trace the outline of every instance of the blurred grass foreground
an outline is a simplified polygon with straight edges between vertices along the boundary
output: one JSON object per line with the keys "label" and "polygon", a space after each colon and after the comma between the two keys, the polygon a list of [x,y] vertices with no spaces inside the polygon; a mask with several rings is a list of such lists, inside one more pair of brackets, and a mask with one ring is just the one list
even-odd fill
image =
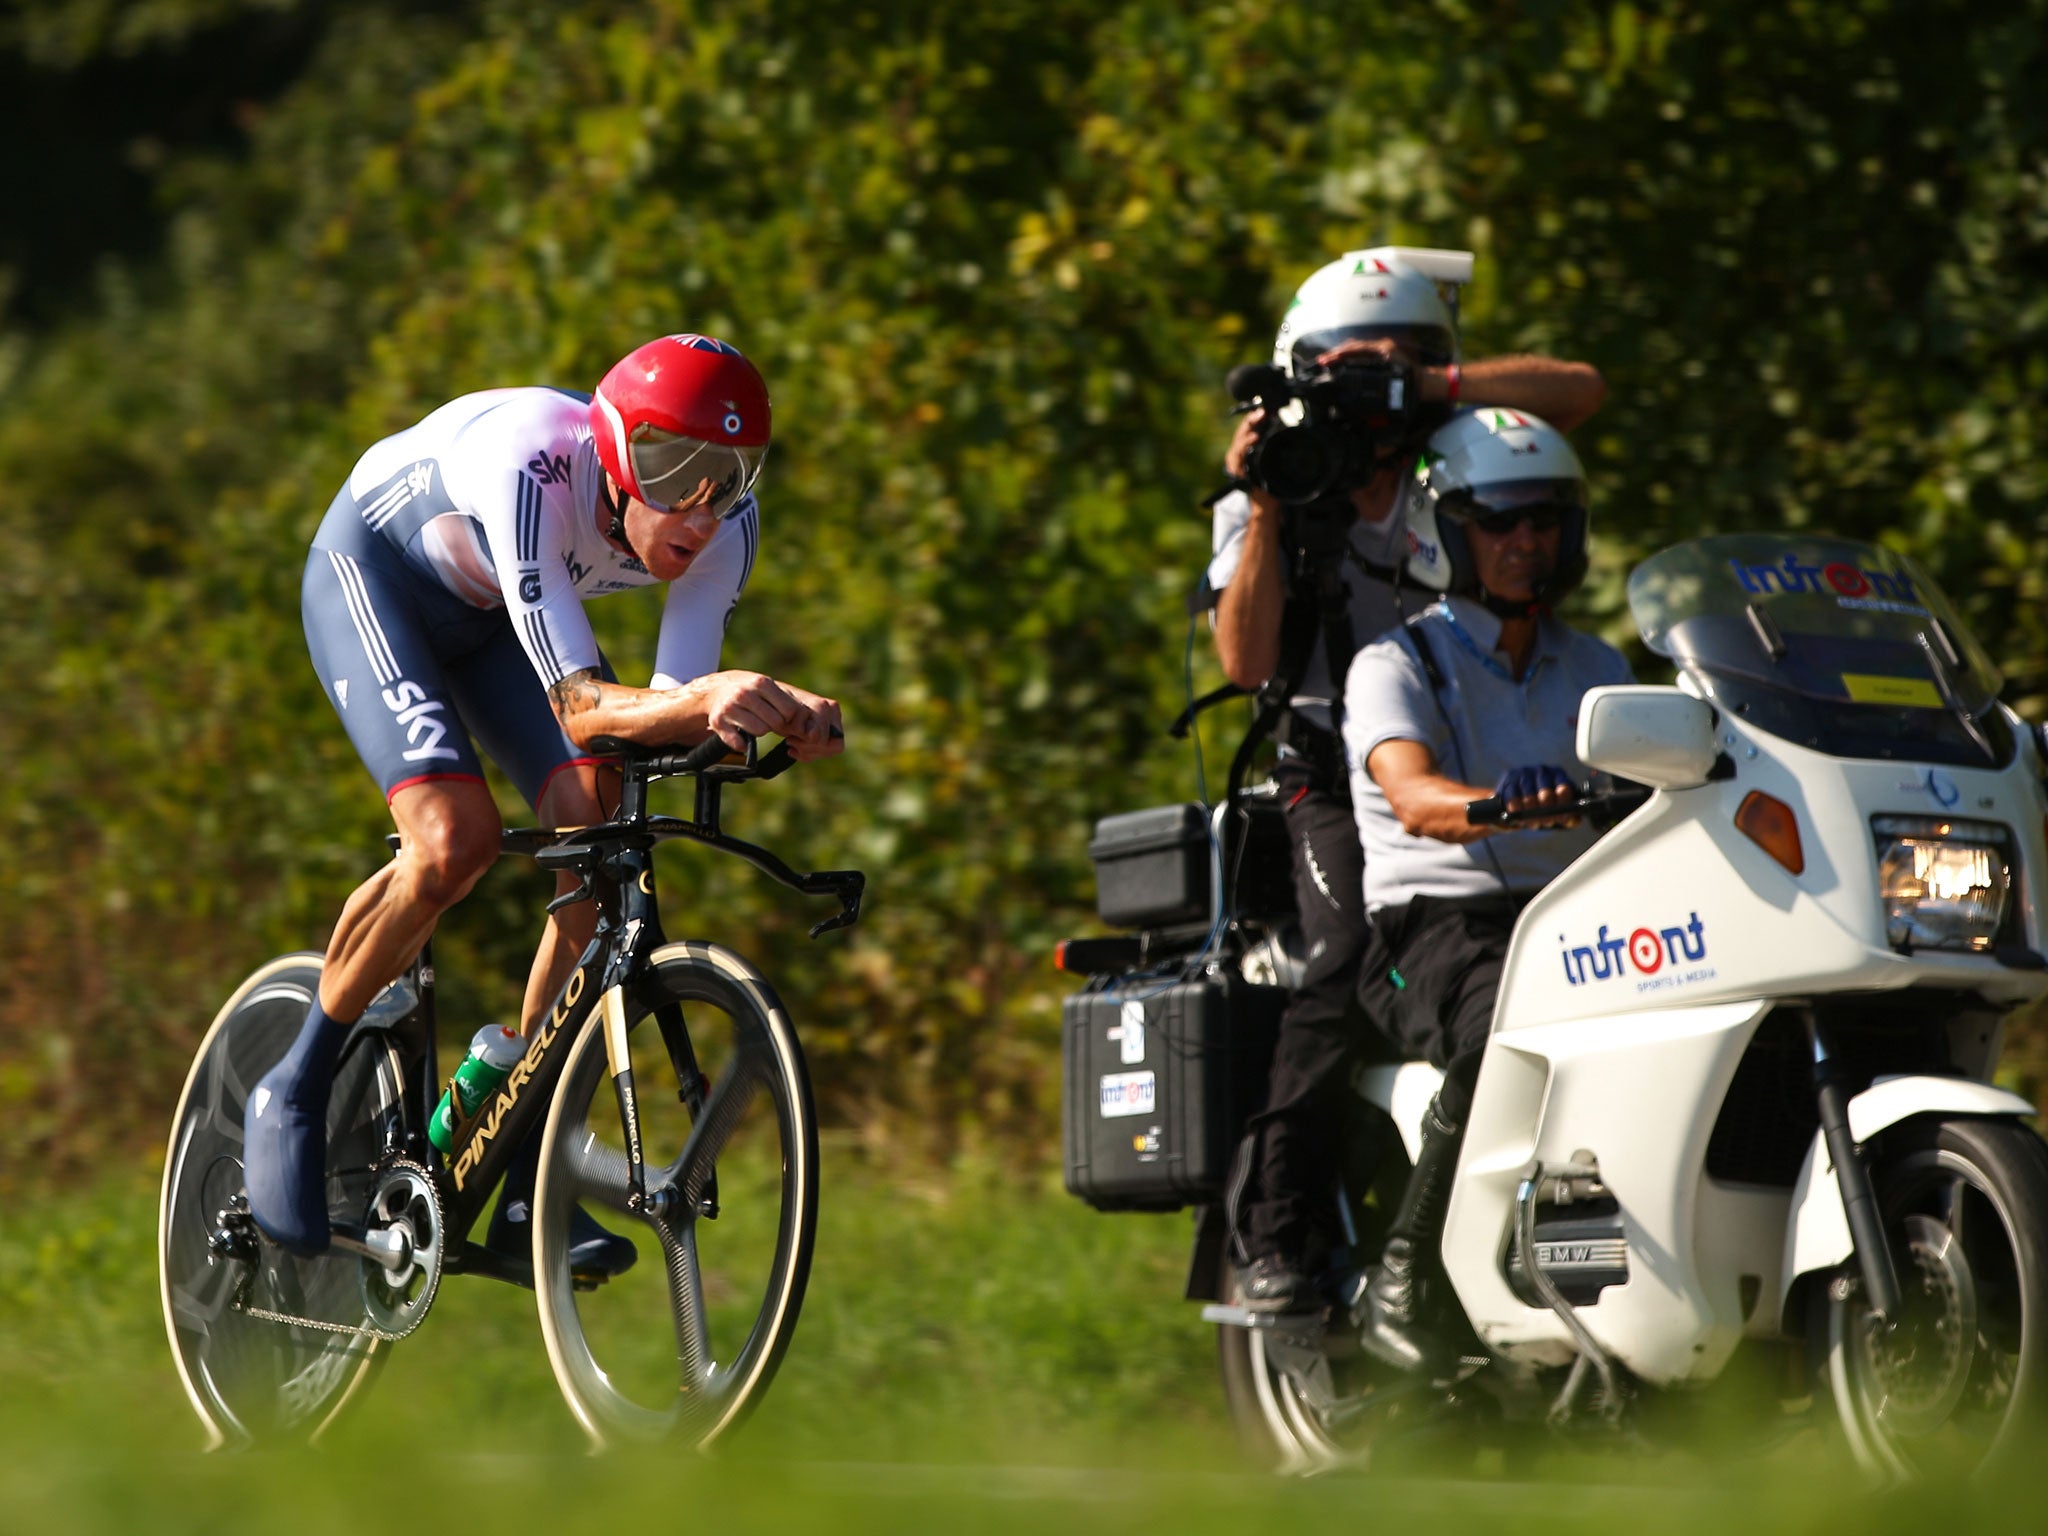
{"label": "blurred grass foreground", "polygon": [[1051,1187],[990,1167],[887,1180],[829,1151],[817,1264],[796,1340],[760,1412],[715,1456],[638,1448],[591,1458],[550,1377],[529,1293],[480,1280],[450,1280],[429,1317],[320,1446],[207,1455],[169,1359],[156,1295],[153,1188],[137,1183],[10,1210],[0,1235],[0,1526],[10,1531],[360,1532],[368,1521],[474,1521],[491,1529],[801,1531],[1219,1532],[1371,1527],[1447,1532],[1723,1531],[1736,1522],[1757,1535],[2030,1529],[2031,1490],[1930,1488],[1875,1494],[1817,1436],[1740,1458],[1708,1443],[1643,1457],[1583,1445],[1541,1454],[1513,1471],[1471,1458],[1290,1483],[1256,1470],[1232,1439],[1215,1373],[1213,1335],[1179,1297],[1188,1231],[1185,1217],[1098,1217]]}

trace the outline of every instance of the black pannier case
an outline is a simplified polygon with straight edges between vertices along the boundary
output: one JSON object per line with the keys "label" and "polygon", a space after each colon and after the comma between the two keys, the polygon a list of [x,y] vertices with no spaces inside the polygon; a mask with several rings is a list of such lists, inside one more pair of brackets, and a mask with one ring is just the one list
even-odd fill
{"label": "black pannier case", "polygon": [[1154,978],[1072,996],[1065,1001],[1063,1062],[1065,1183],[1068,1191],[1100,1211],[1169,1210],[1220,1199],[1243,1124],[1262,1100],[1277,1021],[1287,993],[1281,988],[1252,985],[1236,975],[1218,974],[1168,984]]}
{"label": "black pannier case", "polygon": [[1207,810],[1199,803],[1182,803],[1109,816],[1097,822],[1088,850],[1096,871],[1098,912],[1105,923],[1124,928],[1164,928],[1210,921],[1210,847]]}

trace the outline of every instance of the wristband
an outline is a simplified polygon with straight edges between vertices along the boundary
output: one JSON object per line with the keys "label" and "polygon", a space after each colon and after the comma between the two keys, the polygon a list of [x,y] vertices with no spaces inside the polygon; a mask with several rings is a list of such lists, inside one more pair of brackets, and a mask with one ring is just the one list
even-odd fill
{"label": "wristband", "polygon": [[1455,403],[1459,396],[1462,379],[1461,367],[1455,362],[1448,365],[1446,369],[1447,392],[1446,397],[1447,403]]}

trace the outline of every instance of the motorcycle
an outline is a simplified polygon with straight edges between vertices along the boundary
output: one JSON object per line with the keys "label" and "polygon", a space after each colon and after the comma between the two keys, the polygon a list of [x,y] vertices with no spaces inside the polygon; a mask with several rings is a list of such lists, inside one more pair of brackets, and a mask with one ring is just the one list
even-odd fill
{"label": "motorcycle", "polygon": [[[1223,1387],[1239,1429],[1281,1471],[1399,1463],[1407,1447],[1552,1429],[1655,1444],[1705,1403],[1760,1391],[1774,1429],[1821,1423],[1876,1480],[1974,1471],[2027,1452],[2048,1384],[2048,1150],[2029,1124],[2035,1105],[1995,1084],[2006,1014],[2048,991],[2048,852],[2042,738],[1996,699],[2000,676],[1931,579],[1905,556],[1845,539],[1757,534],[1700,538],[1655,555],[1631,573],[1628,603],[1647,646],[1675,666],[1676,685],[1592,689],[1577,718],[1578,757],[1620,787],[1582,794],[1581,810],[1612,827],[1529,903],[1515,926],[1429,1290],[1433,1327],[1457,1344],[1457,1366],[1426,1379],[1385,1368],[1357,1342],[1364,1273],[1405,1180],[1440,1074],[1424,1061],[1363,1064],[1336,1219],[1344,1234],[1314,1310],[1274,1317],[1237,1301],[1214,1184],[1182,1181],[1181,1202],[1199,1208],[1189,1294],[1218,1329]],[[1173,1117],[1163,1071],[1145,1112],[1127,1108],[1147,1047],[1121,1028],[1114,1073],[1097,1072],[1111,1018],[1186,1055],[1187,1029],[1150,1021],[1173,946],[1148,933],[1144,965],[1101,966],[1068,1011],[1068,1186],[1105,1209],[1100,1132]],[[1201,982],[1237,999],[1288,981],[1284,919],[1234,901],[1224,825],[1259,793],[1235,785],[1215,820],[1211,926],[1178,954],[1182,990]],[[1241,1084],[1218,1113],[1257,1104],[1257,1089]],[[1470,817],[1509,825],[1498,802],[1479,801]]]}

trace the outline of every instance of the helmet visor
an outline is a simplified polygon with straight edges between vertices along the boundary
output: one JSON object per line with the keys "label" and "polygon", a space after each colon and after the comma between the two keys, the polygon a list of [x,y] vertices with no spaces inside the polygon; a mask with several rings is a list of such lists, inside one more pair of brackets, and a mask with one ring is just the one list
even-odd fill
{"label": "helmet visor", "polygon": [[1299,336],[1289,348],[1295,375],[1305,374],[1315,367],[1317,357],[1352,339],[1384,339],[1392,342],[1412,364],[1433,367],[1447,366],[1455,360],[1456,341],[1449,330],[1439,325],[1413,323],[1335,327]]}
{"label": "helmet visor", "polygon": [[1574,512],[1583,513],[1587,503],[1584,481],[1567,477],[1494,482],[1444,493],[1438,502],[1439,511],[1475,525],[1496,536],[1512,531],[1526,517],[1540,530],[1559,526]]}
{"label": "helmet visor", "polygon": [[632,431],[628,446],[633,474],[640,489],[640,499],[652,507],[667,508],[692,498],[707,481],[712,487],[710,505],[722,519],[736,514],[759,477],[768,445],[719,444],[670,433],[643,423]]}

